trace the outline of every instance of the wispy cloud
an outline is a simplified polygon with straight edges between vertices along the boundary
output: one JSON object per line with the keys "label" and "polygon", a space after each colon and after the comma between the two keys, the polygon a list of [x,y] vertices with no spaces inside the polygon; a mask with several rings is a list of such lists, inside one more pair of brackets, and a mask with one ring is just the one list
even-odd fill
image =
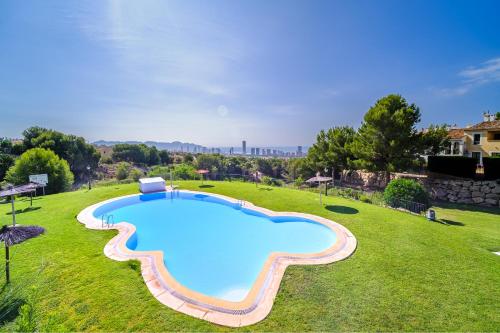
{"label": "wispy cloud", "polygon": [[448,97],[465,95],[473,89],[479,86],[495,82],[500,82],[500,57],[494,58],[480,64],[480,65],[467,68],[459,72],[457,76],[461,77],[461,82],[458,86],[451,88],[446,88],[435,90],[440,95]]}
{"label": "wispy cloud", "polygon": [[90,40],[99,43],[110,50],[122,70],[142,80],[158,85],[168,86],[210,96],[230,96],[232,92],[227,80],[232,68],[244,57],[243,43],[226,29],[222,20],[182,8],[171,2],[154,1],[128,2],[110,0],[106,2],[97,3],[103,8],[83,5],[78,16],[79,25]]}

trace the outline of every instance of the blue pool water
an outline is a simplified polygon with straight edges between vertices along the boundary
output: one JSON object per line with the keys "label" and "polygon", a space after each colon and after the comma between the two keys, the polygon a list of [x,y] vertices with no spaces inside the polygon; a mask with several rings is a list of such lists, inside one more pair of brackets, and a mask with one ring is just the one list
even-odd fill
{"label": "blue pool water", "polygon": [[100,219],[102,215],[113,214],[115,222],[126,221],[136,226],[136,233],[128,240],[127,245],[131,250],[161,250],[164,254],[164,263],[172,276],[180,283],[186,287],[203,294],[231,301],[242,301],[250,290],[270,253],[274,252],[305,253],[316,253],[327,249],[335,243],[336,235],[332,230],[319,223],[299,217],[271,217],[212,196],[185,192],[174,194],[168,192],[134,196],[122,199],[103,205],[94,211],[94,216]]}

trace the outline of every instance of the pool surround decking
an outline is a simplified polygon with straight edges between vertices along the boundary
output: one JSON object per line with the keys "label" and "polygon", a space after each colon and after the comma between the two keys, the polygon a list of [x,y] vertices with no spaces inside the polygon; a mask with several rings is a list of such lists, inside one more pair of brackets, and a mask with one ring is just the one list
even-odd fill
{"label": "pool surround decking", "polygon": [[306,218],[324,225],[336,233],[336,242],[328,249],[319,253],[305,254],[298,254],[275,252],[270,254],[246,298],[239,302],[232,302],[208,296],[184,287],[171,276],[164,264],[162,251],[137,251],[128,249],[126,245],[127,240],[135,233],[135,226],[124,221],[107,226],[102,224],[101,220],[95,217],[93,213],[98,207],[123,198],[136,196],[141,194],[123,196],[104,201],[88,207],[78,214],[77,220],[90,229],[104,230],[117,229],[119,234],[109,241],[104,248],[104,254],[108,257],[118,261],[137,260],[141,261],[141,272],[147,286],[153,296],[163,304],[177,311],[224,326],[239,327],[254,324],[264,319],[270,312],[286,268],[290,265],[304,265],[325,264],[342,260],[350,256],[356,249],[357,241],[350,231],[341,225],[330,220],[317,216],[303,213],[287,212],[276,212],[256,206],[249,202],[240,200],[217,194],[202,192],[182,190],[187,193],[208,195],[219,198],[231,203],[241,203],[245,208],[259,212],[269,216],[289,216]]}

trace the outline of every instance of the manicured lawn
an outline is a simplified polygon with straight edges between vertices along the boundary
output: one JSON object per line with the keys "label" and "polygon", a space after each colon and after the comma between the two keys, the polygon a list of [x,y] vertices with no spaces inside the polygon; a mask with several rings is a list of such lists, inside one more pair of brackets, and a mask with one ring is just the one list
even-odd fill
{"label": "manicured lawn", "polygon": [[[324,206],[319,205],[317,194],[286,189],[262,187],[243,183],[210,183],[214,187],[199,188],[199,182],[181,182],[183,188],[219,193],[253,202],[257,205],[280,211],[294,211],[312,213],[337,221],[351,230],[358,239],[358,248],[352,257],[342,262],[319,266],[294,266],[287,270],[271,314],[263,322],[240,330],[268,331],[498,331],[500,327],[498,304],[500,297],[500,257],[490,252],[500,250],[500,210],[468,210],[463,206],[437,207],[437,217],[447,220],[450,225],[430,223],[421,217],[346,199],[328,197]],[[35,318],[41,331],[207,331],[230,330],[176,312],[162,305],[149,293],[135,265],[111,260],[103,255],[103,247],[115,235],[115,231],[94,231],[86,229],[74,219],[79,211],[91,204],[113,197],[137,192],[137,185],[119,185],[37,198],[34,203],[35,209],[18,213],[18,223],[43,225],[47,231],[45,235],[14,247],[12,263],[12,285],[2,290],[4,295],[12,288],[17,290],[12,297],[30,301],[35,307]],[[0,205],[0,224],[10,223],[9,204]],[[12,314],[3,323],[3,330],[15,329]],[[29,206],[29,201],[19,201],[16,208],[23,209]]]}

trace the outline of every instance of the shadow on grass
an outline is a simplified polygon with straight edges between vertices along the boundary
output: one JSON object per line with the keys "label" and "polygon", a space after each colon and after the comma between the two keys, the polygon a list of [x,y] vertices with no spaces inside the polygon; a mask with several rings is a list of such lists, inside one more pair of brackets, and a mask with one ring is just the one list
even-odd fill
{"label": "shadow on grass", "polygon": [[335,213],[344,214],[356,214],[360,212],[356,209],[351,207],[346,206],[332,205],[327,205],[325,208],[330,211]]}
{"label": "shadow on grass", "polygon": [[455,209],[464,211],[485,212],[485,213],[500,214],[500,209],[495,207],[489,207],[479,206],[468,204],[461,204],[453,203],[442,201],[433,201],[432,204],[433,208],[434,207],[449,209]]}
{"label": "shadow on grass", "polygon": [[267,187],[259,187],[259,191],[271,191],[274,189]]}
{"label": "shadow on grass", "polygon": [[9,322],[11,322],[16,319],[16,318],[19,314],[20,309],[23,304],[25,304],[25,300],[18,298],[12,298],[14,299],[10,299],[6,300],[0,304],[0,326],[2,326]]}
{"label": "shadow on grass", "polygon": [[461,226],[465,226],[465,224],[461,222],[454,221],[446,219],[442,219],[438,220],[438,222],[446,225]]}
{"label": "shadow on grass", "polygon": [[203,184],[205,185],[200,185],[197,187],[202,188],[213,188],[214,186],[215,185]]}
{"label": "shadow on grass", "polygon": [[[41,207],[27,207],[27,208],[15,210],[16,215],[17,214],[26,213],[31,211],[35,211],[41,209]],[[12,211],[9,211],[5,214],[8,215],[12,215]]]}

